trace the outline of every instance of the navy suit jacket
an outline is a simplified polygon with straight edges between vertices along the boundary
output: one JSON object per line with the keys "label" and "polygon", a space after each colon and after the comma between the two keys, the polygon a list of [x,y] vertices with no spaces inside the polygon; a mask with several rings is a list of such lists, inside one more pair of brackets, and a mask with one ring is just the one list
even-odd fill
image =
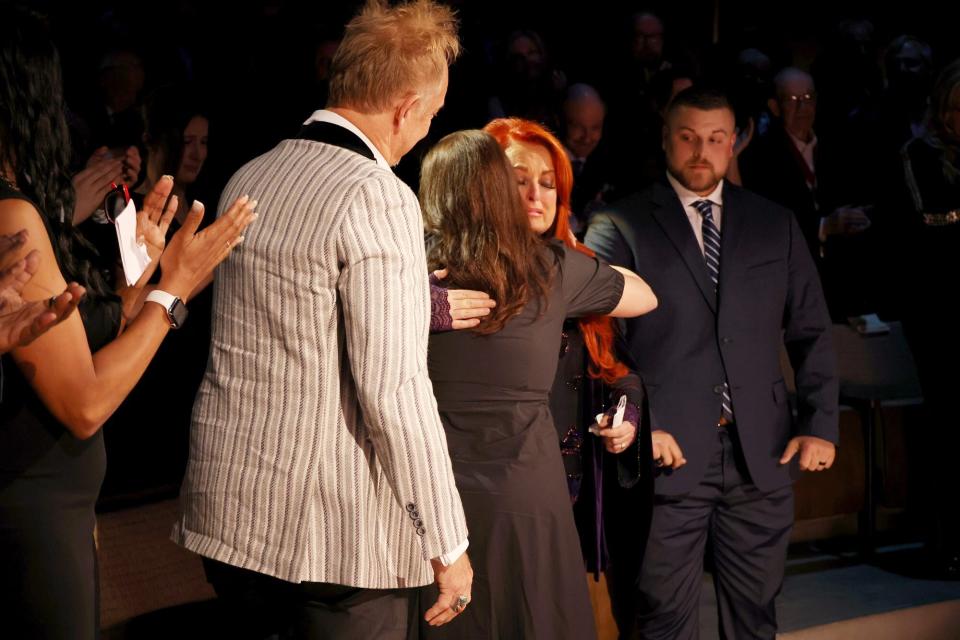
{"label": "navy suit jacket", "polygon": [[[632,269],[650,284],[660,303],[655,311],[626,321],[626,343],[648,390],[653,427],[670,431],[682,449],[688,464],[676,471],[661,473],[656,482],[657,494],[686,494],[700,483],[717,444],[716,424],[721,414],[721,392],[725,377],[729,381],[739,438],[752,481],[761,491],[770,491],[792,482],[791,466],[778,464],[788,440],[795,435],[813,435],[836,443],[838,439],[838,383],[830,323],[818,275],[801,231],[791,211],[726,182],[723,191],[721,263],[717,297],[692,229],[678,197],[670,185],[658,183],[596,215],[584,242],[610,263]],[[792,416],[779,359],[781,344],[785,344],[797,378],[797,417]]]}

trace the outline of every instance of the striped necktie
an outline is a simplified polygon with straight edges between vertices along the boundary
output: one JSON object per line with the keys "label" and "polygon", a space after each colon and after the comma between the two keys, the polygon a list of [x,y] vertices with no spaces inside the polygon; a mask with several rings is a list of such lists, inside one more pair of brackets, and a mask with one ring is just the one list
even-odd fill
{"label": "striped necktie", "polygon": [[704,257],[709,275],[714,285],[715,294],[717,293],[719,280],[721,235],[712,215],[712,203],[708,200],[699,200],[692,203],[693,207],[698,211],[702,218],[702,233],[704,248]]}
{"label": "striped necktie", "polygon": [[[702,218],[702,232],[704,247],[704,258],[710,278],[713,281],[715,296],[718,292],[720,261],[721,234],[712,214],[713,204],[710,200],[699,200],[692,203],[693,207],[698,211]],[[732,401],[728,383],[725,379],[722,394],[722,416],[732,422],[733,416]]]}

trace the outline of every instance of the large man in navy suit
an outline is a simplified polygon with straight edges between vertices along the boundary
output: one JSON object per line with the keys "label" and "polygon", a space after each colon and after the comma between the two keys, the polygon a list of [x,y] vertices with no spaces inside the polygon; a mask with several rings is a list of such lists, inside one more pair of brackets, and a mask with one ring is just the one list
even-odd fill
{"label": "large man in navy suit", "polygon": [[[654,424],[654,453],[663,469],[656,481],[656,501],[648,545],[638,576],[611,575],[611,598],[636,605],[636,616],[618,616],[622,635],[654,639],[697,638],[698,606],[705,549],[710,544],[723,638],[774,638],[776,631],[774,600],[780,589],[793,513],[792,469],[820,471],[832,466],[838,434],[838,383],[828,315],[818,275],[803,236],[792,212],[722,180],[732,155],[735,138],[733,111],[723,94],[693,87],[678,94],[668,110],[663,138],[668,168],[666,181],[628,198],[596,216],[587,233],[586,244],[611,263],[633,269],[650,283],[660,302],[657,311],[626,322],[626,343],[647,387]],[[785,344],[796,374],[797,416],[793,418],[779,361],[781,344]]]}

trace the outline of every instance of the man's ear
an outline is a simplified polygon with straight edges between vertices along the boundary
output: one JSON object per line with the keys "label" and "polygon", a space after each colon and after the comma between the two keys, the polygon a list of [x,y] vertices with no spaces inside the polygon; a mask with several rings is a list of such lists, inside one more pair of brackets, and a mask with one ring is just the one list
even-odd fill
{"label": "man's ear", "polygon": [[394,129],[398,129],[408,117],[410,117],[420,105],[421,97],[419,93],[413,92],[406,95],[395,104],[394,119]]}

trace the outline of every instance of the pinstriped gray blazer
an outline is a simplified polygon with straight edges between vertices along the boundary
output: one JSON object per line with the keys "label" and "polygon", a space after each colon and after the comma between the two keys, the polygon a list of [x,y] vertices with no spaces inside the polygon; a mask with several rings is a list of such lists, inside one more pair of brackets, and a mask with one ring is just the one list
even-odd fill
{"label": "pinstriped gray blazer", "polygon": [[247,193],[258,202],[259,219],[246,230],[246,239],[216,271],[210,359],[194,408],[189,463],[181,494],[181,514],[172,534],[175,541],[200,555],[290,581],[328,582],[365,588],[393,588],[423,585],[434,581],[429,559],[450,552],[467,538],[467,530],[426,365],[429,299],[421,214],[414,193],[388,170],[362,155],[334,145],[308,140],[288,140],[239,169],[226,187],[221,204]]}

